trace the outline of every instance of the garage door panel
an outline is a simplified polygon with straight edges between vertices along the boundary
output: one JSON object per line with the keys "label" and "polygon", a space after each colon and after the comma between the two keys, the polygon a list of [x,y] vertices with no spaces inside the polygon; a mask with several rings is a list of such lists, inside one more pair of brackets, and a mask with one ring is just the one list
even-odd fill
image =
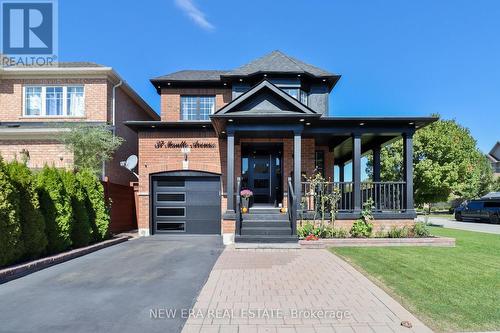
{"label": "garage door panel", "polygon": [[216,234],[220,233],[221,210],[220,193],[220,177],[216,176],[212,177],[203,176],[197,177],[169,177],[167,176],[154,179],[152,184],[153,194],[153,221],[156,232],[180,232],[200,234]]}

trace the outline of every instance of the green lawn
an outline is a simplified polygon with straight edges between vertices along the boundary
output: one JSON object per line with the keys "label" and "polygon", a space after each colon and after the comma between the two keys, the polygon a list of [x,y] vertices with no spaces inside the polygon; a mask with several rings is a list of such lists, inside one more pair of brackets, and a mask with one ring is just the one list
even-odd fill
{"label": "green lawn", "polygon": [[453,248],[421,247],[349,248],[332,248],[331,251],[339,255],[362,271],[391,294],[397,300],[431,327],[439,331],[475,331],[500,330],[500,235],[455,230],[434,227],[430,229],[434,235],[455,237],[457,246]]}

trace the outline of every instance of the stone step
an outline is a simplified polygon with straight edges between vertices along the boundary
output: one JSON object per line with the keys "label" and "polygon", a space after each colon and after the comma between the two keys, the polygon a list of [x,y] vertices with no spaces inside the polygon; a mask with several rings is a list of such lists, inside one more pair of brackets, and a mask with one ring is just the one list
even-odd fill
{"label": "stone step", "polygon": [[281,214],[280,212],[280,208],[276,208],[270,207],[272,208],[249,208],[249,213],[258,214]]}
{"label": "stone step", "polygon": [[235,242],[240,243],[298,243],[298,237],[290,235],[289,236],[285,235],[277,236],[255,235],[235,235]]}
{"label": "stone step", "polygon": [[269,221],[288,221],[289,219],[288,215],[284,214],[242,214],[242,217],[243,221],[260,221],[264,220]]}
{"label": "stone step", "polygon": [[243,227],[241,230],[241,235],[259,235],[274,236],[287,235],[291,235],[292,231],[290,227],[281,228],[279,227],[274,228],[272,227]]}
{"label": "stone step", "polygon": [[252,221],[248,221],[244,220],[242,223],[242,228],[251,227],[261,227],[282,228],[290,228],[291,226],[289,222],[287,221],[264,220]]}

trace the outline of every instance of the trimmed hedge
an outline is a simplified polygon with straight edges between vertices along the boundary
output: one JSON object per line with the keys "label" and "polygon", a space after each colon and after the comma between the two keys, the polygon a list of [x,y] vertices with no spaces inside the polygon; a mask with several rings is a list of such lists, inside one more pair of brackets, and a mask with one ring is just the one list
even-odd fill
{"label": "trimmed hedge", "polygon": [[61,172],[55,168],[45,166],[37,176],[38,193],[39,193],[41,209],[45,217],[48,242],[47,251],[51,254],[64,251],[70,248],[72,244],[71,238],[72,216],[72,211],[71,198],[66,191],[61,176]]}
{"label": "trimmed hedge", "polygon": [[0,267],[17,261],[23,256],[24,250],[24,245],[22,239],[21,220],[19,214],[20,209],[19,200],[19,193],[12,183],[8,175],[4,162],[0,158]]}
{"label": "trimmed hedge", "polygon": [[73,172],[65,171],[60,171],[64,186],[67,193],[71,197],[72,213],[72,219],[71,238],[73,247],[78,247],[87,246],[91,239],[91,231],[88,213],[86,203],[86,198],[85,191],[81,183],[77,180],[76,176]]}
{"label": "trimmed hedge", "polygon": [[25,164],[15,161],[6,165],[6,169],[13,185],[19,191],[20,201],[20,220],[22,232],[22,238],[25,250],[23,255],[27,259],[31,259],[36,258],[44,254],[48,243],[45,231],[45,219],[40,209],[40,205],[35,182],[31,170]]}
{"label": "trimmed hedge", "polygon": [[46,166],[39,172],[35,174],[23,163],[17,161],[6,163],[0,158],[0,267],[13,264],[22,260],[35,259],[47,254],[53,254],[73,248],[81,247],[103,240],[109,236],[109,228],[110,218],[104,195],[104,189],[97,176],[90,171],[73,172]]}
{"label": "trimmed hedge", "polygon": [[109,210],[104,199],[104,190],[103,186],[97,177],[89,170],[82,170],[77,173],[76,177],[84,189],[86,196],[86,203],[90,225],[92,230],[92,237],[93,241],[100,241],[106,239],[109,235],[109,229],[110,217]]}

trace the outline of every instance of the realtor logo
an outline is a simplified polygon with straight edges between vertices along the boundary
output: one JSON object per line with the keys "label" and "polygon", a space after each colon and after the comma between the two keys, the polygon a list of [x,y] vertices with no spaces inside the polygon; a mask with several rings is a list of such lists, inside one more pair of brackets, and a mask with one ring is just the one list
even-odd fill
{"label": "realtor logo", "polygon": [[29,1],[13,0],[5,0],[1,2],[1,27],[2,65],[6,66],[19,65],[35,66],[50,65],[54,60],[57,53],[57,0],[33,0]]}

